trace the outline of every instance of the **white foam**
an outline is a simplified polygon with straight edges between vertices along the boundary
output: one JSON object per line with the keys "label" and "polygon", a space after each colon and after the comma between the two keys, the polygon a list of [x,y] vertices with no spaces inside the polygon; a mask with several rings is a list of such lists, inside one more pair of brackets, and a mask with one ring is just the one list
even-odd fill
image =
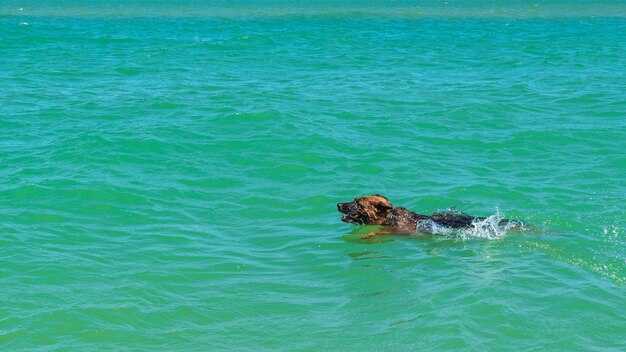
{"label": "white foam", "polygon": [[436,223],[431,220],[421,220],[417,222],[417,231],[419,232],[430,233],[438,235],[451,235],[454,229],[442,226]]}
{"label": "white foam", "polygon": [[439,235],[452,236],[464,240],[477,238],[493,240],[494,239],[502,239],[512,228],[523,228],[523,224],[521,222],[513,221],[509,221],[501,226],[500,223],[504,218],[504,214],[499,211],[499,209],[496,209],[496,213],[481,220],[473,220],[470,227],[463,229],[454,229],[442,226],[429,220],[425,221],[418,221],[417,226],[418,231],[423,232],[430,232]]}
{"label": "white foam", "polygon": [[602,226],[603,233],[603,237],[609,240],[614,240],[618,238],[619,236],[619,229],[616,225],[613,225],[609,226]]}
{"label": "white foam", "polygon": [[477,238],[490,239],[500,239],[504,237],[510,229],[523,227],[522,223],[515,221],[509,221],[502,225],[499,224],[504,218],[504,214],[499,211],[499,209],[496,209],[496,213],[482,220],[473,220],[470,228],[461,231],[460,236],[463,239]]}

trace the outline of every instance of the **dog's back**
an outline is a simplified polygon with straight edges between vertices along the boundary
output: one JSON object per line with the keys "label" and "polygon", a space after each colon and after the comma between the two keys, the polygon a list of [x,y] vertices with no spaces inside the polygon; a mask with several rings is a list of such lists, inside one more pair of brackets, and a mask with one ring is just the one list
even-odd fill
{"label": "dog's back", "polygon": [[[475,225],[476,222],[485,220],[485,217],[474,217],[452,208],[436,212],[431,215],[424,215],[412,212],[403,207],[393,207],[386,197],[377,194],[370,196],[359,197],[352,201],[336,204],[340,213],[347,214],[342,217],[342,221],[352,223],[370,225],[381,225],[387,230],[374,232],[374,235],[397,232],[401,233],[412,232],[432,232],[435,225],[451,229],[458,229],[469,228]],[[515,220],[501,219],[497,225],[516,228],[524,225],[520,222]]]}

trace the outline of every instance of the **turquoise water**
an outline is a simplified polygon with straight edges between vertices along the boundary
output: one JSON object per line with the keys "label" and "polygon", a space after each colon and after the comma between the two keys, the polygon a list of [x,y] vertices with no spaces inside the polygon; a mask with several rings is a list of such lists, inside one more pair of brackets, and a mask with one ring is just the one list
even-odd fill
{"label": "turquoise water", "polygon": [[[136,2],[59,2],[55,4],[9,1],[0,7],[0,351],[81,350],[325,351],[514,350],[623,351],[626,347],[626,6],[617,2],[511,2],[395,2],[383,8],[374,2],[266,3]],[[453,205],[472,215],[502,214],[531,223],[529,230],[493,238],[477,235],[358,239],[370,229],[343,224],[334,204],[370,193],[383,193],[394,203],[424,214]]]}

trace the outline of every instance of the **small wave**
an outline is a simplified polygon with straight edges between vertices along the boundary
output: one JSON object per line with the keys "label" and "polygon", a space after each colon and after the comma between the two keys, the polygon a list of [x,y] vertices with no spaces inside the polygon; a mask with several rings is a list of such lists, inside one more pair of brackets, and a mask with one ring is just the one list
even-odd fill
{"label": "small wave", "polygon": [[469,228],[459,229],[454,229],[440,225],[430,220],[426,220],[418,221],[417,226],[417,230],[421,232],[430,232],[437,235],[441,235],[450,236],[465,240],[476,238],[487,239],[502,239],[507,233],[513,229],[524,229],[524,224],[518,221],[506,220],[503,213],[496,209],[496,213],[483,219],[474,219]]}

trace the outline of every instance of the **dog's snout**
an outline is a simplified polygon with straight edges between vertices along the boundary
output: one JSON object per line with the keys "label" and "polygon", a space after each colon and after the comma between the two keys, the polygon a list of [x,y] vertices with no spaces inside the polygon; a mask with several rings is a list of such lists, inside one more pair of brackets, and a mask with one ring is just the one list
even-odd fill
{"label": "dog's snout", "polygon": [[344,202],[340,203],[338,203],[337,206],[338,211],[342,213],[348,213],[349,209],[348,203]]}

